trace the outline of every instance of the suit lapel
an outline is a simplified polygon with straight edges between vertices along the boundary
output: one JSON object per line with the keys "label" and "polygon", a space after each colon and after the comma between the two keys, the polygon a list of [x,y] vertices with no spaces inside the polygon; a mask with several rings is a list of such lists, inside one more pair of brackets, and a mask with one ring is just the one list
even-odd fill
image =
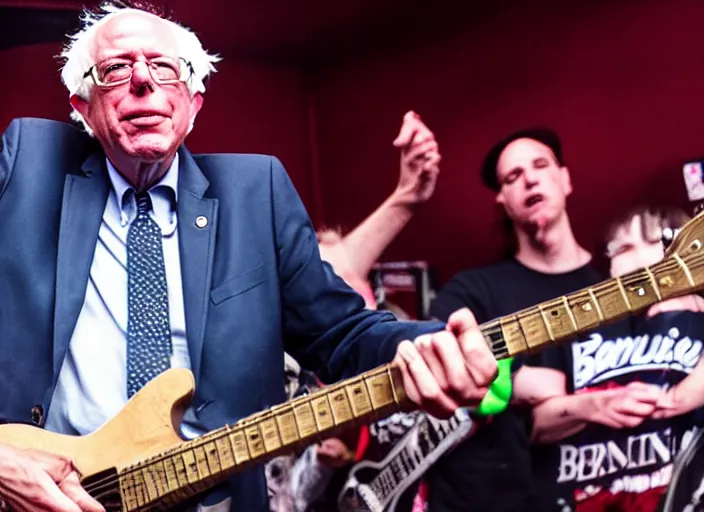
{"label": "suit lapel", "polygon": [[54,377],[57,378],[74,329],[83,304],[96,243],[109,189],[104,155],[100,152],[95,152],[83,164],[84,175],[71,174],[67,175],[64,186],[58,245],[56,284],[55,296],[56,298],[54,324]]}
{"label": "suit lapel", "polygon": [[218,200],[203,197],[209,183],[188,151],[182,148],[179,152],[180,170],[179,168],[178,223],[180,257],[186,325],[186,330],[192,369],[198,381],[202,359],[202,352],[211,283],[215,238],[217,226]]}

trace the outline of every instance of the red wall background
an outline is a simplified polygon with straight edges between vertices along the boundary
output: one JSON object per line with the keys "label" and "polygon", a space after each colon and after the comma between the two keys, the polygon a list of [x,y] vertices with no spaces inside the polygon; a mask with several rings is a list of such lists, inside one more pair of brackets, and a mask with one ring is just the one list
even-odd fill
{"label": "red wall background", "polygon": [[460,21],[429,34],[414,34],[411,40],[336,63],[316,74],[317,123],[319,128],[321,181],[327,219],[351,227],[389,193],[396,179],[397,156],[391,145],[405,109],[415,109],[436,133],[443,159],[437,193],[383,256],[388,259],[421,258],[438,266],[443,281],[462,268],[489,262],[501,255],[505,243],[497,230],[498,217],[492,194],[481,186],[478,171],[482,157],[494,142],[515,129],[538,124],[553,126],[561,135],[575,190],[569,204],[576,235],[591,250],[608,221],[626,205],[646,199],[687,204],[680,166],[685,159],[704,155],[704,40],[701,36],[704,4],[696,1],[635,1],[548,5],[513,6]]}
{"label": "red wall background", "polygon": [[[576,233],[588,248],[593,248],[609,218],[626,206],[645,199],[686,204],[679,165],[689,158],[704,155],[704,134],[700,127],[704,114],[704,41],[701,36],[704,5],[696,0],[634,1],[518,5],[518,2],[451,20],[445,24],[395,36],[388,44],[305,67],[229,60],[221,62],[188,145],[192,151],[234,151],[271,153],[281,157],[316,222],[351,229],[391,192],[398,174],[398,154],[391,144],[406,109],[415,109],[436,133],[444,159],[437,193],[384,255],[384,259],[425,259],[439,268],[442,281],[461,268],[489,262],[501,254],[503,245],[492,195],[481,187],[477,170],[484,153],[495,140],[512,130],[535,124],[548,124],[560,132],[576,190],[569,204]],[[69,112],[53,59],[59,46],[39,45],[0,52],[4,70],[22,70],[0,82],[0,126],[19,114],[65,119]]]}

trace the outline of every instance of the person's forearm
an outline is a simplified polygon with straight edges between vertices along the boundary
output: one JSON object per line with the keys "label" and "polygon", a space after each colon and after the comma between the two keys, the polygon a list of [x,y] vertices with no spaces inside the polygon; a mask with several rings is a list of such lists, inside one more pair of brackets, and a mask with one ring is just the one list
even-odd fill
{"label": "person's forearm", "polygon": [[663,418],[669,418],[683,415],[704,406],[704,369],[703,365],[698,365],[692,373],[679,383],[667,391],[666,396],[666,401],[669,407],[661,408],[656,412],[656,417]]}
{"label": "person's forearm", "polygon": [[370,215],[350,233],[344,237],[343,241],[353,271],[360,279],[367,279],[370,270],[393,239],[397,236],[413,215],[413,205],[401,200],[398,194],[394,192]]}
{"label": "person's forearm", "polygon": [[575,395],[565,395],[551,398],[536,406],[533,410],[533,422],[532,441],[536,443],[547,444],[555,442],[577,433],[583,429],[596,412],[596,405],[590,393]]}

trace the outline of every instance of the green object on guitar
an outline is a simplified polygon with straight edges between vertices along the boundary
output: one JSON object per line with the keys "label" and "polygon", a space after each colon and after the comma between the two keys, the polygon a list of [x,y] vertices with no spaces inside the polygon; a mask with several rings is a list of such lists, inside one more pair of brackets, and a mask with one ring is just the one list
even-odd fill
{"label": "green object on guitar", "polygon": [[512,387],[511,370],[513,357],[497,361],[498,369],[498,375],[489,388],[487,393],[475,412],[477,414],[481,416],[490,416],[498,414],[504,411],[508,405],[512,394]]}

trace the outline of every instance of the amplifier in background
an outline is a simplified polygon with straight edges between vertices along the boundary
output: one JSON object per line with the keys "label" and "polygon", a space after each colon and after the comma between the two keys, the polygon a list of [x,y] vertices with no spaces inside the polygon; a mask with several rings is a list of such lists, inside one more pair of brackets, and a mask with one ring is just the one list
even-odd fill
{"label": "amplifier in background", "polygon": [[423,261],[401,261],[397,262],[387,262],[375,264],[368,278],[374,291],[378,308],[388,310],[395,314],[399,319],[411,319],[422,320],[429,319],[429,309],[436,292],[436,272]]}

